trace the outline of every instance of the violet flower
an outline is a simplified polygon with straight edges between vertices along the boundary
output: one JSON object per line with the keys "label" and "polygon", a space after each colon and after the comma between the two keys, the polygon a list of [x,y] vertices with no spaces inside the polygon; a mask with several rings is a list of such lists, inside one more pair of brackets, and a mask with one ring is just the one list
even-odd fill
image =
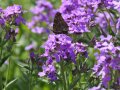
{"label": "violet flower", "polygon": [[4,17],[6,22],[14,24],[14,23],[18,25],[21,23],[19,22],[25,23],[25,21],[21,15],[23,14],[22,7],[23,6],[17,5],[12,5],[14,6],[9,6],[4,10],[3,11],[3,17]]}
{"label": "violet flower", "polygon": [[[46,0],[37,0],[36,2],[36,6],[30,9],[32,10],[30,10],[33,14],[32,20],[29,22],[27,22],[27,25],[30,30],[34,33],[40,34],[45,32],[48,33],[49,33],[50,29],[52,26],[53,21],[55,13],[56,13],[56,10],[55,10],[50,2]],[[45,25],[43,25],[44,22]]]}
{"label": "violet flower", "polygon": [[43,65],[42,67],[43,71],[38,73],[38,75],[41,77],[46,76],[51,80],[49,81],[53,81],[57,80],[56,71],[55,67],[53,66],[55,65]]}
{"label": "violet flower", "polygon": [[96,44],[95,48],[99,50],[101,52],[99,53],[98,53],[95,55],[97,60],[97,64],[95,65],[93,69],[95,74],[98,76],[101,76],[102,80],[102,83],[105,87],[106,89],[108,86],[108,84],[111,80],[111,76],[112,72],[110,71],[115,70],[119,72],[120,68],[120,55],[119,50],[120,52],[119,46],[115,46],[113,42],[112,44],[112,39],[113,37],[109,35],[109,36],[106,37],[102,36],[100,37],[100,41],[98,42],[96,42]]}

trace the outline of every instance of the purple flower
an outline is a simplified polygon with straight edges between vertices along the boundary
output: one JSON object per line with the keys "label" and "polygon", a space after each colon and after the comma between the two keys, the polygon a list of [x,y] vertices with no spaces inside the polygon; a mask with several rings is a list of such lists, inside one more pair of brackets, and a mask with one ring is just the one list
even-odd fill
{"label": "purple flower", "polygon": [[2,16],[4,19],[6,23],[13,25],[16,24],[14,25],[19,25],[21,23],[25,24],[25,21],[22,16],[23,13],[22,6],[18,5],[12,5],[14,6],[9,6],[5,9],[3,11],[3,15]]}
{"label": "purple flower", "polygon": [[22,13],[22,7],[19,5],[12,5],[14,6],[9,6],[3,11],[4,15],[5,18],[9,17],[13,15],[15,15],[15,16]]}
{"label": "purple flower", "polygon": [[3,26],[5,25],[5,23],[4,19],[0,17],[0,25]]}
{"label": "purple flower", "polygon": [[102,82],[103,80],[103,85],[107,88],[108,87],[108,83],[111,79],[110,75],[106,75],[103,79]]}
{"label": "purple flower", "polygon": [[34,27],[34,28],[30,30],[35,33],[40,34],[46,31],[44,29],[43,27],[36,27],[38,26]]}
{"label": "purple flower", "polygon": [[86,51],[86,45],[82,44],[84,43],[80,43],[76,42],[78,43],[73,43],[73,47],[75,51],[76,54],[81,53],[85,53]]}
{"label": "purple flower", "polygon": [[45,76],[46,75],[45,72],[40,72],[37,74],[41,77]]}
{"label": "purple flower", "polygon": [[58,63],[62,58],[64,59],[68,59],[68,58],[72,60],[74,63],[75,61],[75,57],[74,48],[72,48],[71,44],[72,46],[72,39],[68,36],[64,34],[60,34],[56,35],[52,34],[53,35],[50,35],[48,39],[44,45],[43,46],[45,49],[45,54],[44,52],[43,56],[49,56],[49,55],[54,57]]}
{"label": "purple flower", "polygon": [[36,6],[35,7],[31,9],[31,11],[33,14],[37,14],[42,13],[45,9],[48,10],[48,11],[53,9],[53,7],[51,3],[46,0],[40,0],[36,1]]}
{"label": "purple flower", "polygon": [[16,36],[18,32],[15,31],[17,30],[10,29],[7,33],[6,31],[5,39],[8,40],[13,39],[11,40],[16,41],[15,35]]}
{"label": "purple flower", "polygon": [[7,60],[3,63],[6,65],[10,64],[9,63]]}
{"label": "purple flower", "polygon": [[29,29],[32,29],[35,24],[35,21],[30,21],[32,22],[28,22],[26,23]]}
{"label": "purple flower", "polygon": [[112,1],[113,7],[113,8],[119,12],[120,12],[120,1],[118,0],[114,0]]}
{"label": "purple flower", "polygon": [[15,19],[15,23],[18,25],[21,23],[25,24],[25,19],[21,16],[19,16]]}
{"label": "purple flower", "polygon": [[37,1],[36,2],[36,6],[30,9],[32,10],[30,10],[33,14],[32,20],[29,22],[27,22],[27,25],[29,29],[31,29],[32,32],[40,34],[44,32],[48,33],[48,35],[51,27],[52,27],[54,16],[56,12],[56,10],[55,10],[50,2],[46,0],[39,0]]}
{"label": "purple flower", "polygon": [[111,65],[110,66],[115,70],[120,70],[120,57],[116,58],[115,58],[111,61]]}
{"label": "purple flower", "polygon": [[30,52],[30,58],[33,59],[35,58],[35,56],[34,52]]}
{"label": "purple flower", "polygon": [[55,52],[54,56],[56,60],[56,62],[60,62],[60,55],[56,53]]}
{"label": "purple flower", "polygon": [[36,43],[34,42],[29,45],[25,47],[25,50],[31,50],[36,48]]}
{"label": "purple flower", "polygon": [[111,76],[112,72],[110,71],[116,70],[118,73],[120,69],[120,57],[119,50],[120,52],[119,46],[115,46],[114,44],[113,37],[109,35],[107,37],[101,36],[100,37],[100,41],[96,42],[95,50],[96,49],[97,49],[101,52],[95,54],[97,60],[97,64],[95,64],[93,69],[95,74],[98,76],[101,76],[102,80],[102,83],[107,89],[108,85],[108,84],[111,80]]}
{"label": "purple flower", "polygon": [[51,65],[43,65],[42,67],[43,71],[38,73],[39,76],[41,77],[46,76],[52,81],[58,80],[57,79],[55,66],[54,68],[54,65],[50,64]]}
{"label": "purple flower", "polygon": [[51,57],[51,59],[57,62],[60,62],[62,60],[70,60],[74,63],[76,63],[76,60],[77,54],[81,53],[84,54],[86,53],[86,48],[85,48],[86,46],[84,44],[80,43],[72,43],[72,39],[68,36],[64,34],[60,34],[54,35],[56,34],[53,34],[49,35],[48,39],[43,46],[43,47],[45,50],[44,54],[40,55],[43,57],[47,57],[47,58]]}
{"label": "purple flower", "polygon": [[120,85],[120,77],[118,77],[118,85]]}
{"label": "purple flower", "polygon": [[3,13],[3,10],[0,6],[0,14]]}
{"label": "purple flower", "polygon": [[92,10],[87,8],[85,10],[85,8],[82,3],[82,0],[81,1],[77,0],[75,1],[69,0],[65,1],[63,0],[62,3],[61,8],[60,6],[60,11],[62,14],[69,27],[69,32],[72,33],[78,33],[89,32],[87,25],[89,22],[91,18],[92,12]]}
{"label": "purple flower", "polygon": [[99,86],[95,86],[87,90],[107,90],[105,88],[101,88],[101,84],[97,85]]}
{"label": "purple flower", "polygon": [[[96,15],[97,15],[97,17],[95,17],[95,23],[98,24],[102,30],[104,31],[105,33],[108,33],[107,29],[108,27],[111,27],[114,32],[116,30],[114,29],[114,21],[111,19],[115,17],[111,13],[109,14],[108,12],[97,13]],[[111,18],[111,16],[113,17]],[[110,14],[111,14],[111,15]],[[110,26],[109,26],[110,25]]]}
{"label": "purple flower", "polygon": [[117,34],[120,33],[120,18],[118,18],[117,21],[116,28],[117,30]]}

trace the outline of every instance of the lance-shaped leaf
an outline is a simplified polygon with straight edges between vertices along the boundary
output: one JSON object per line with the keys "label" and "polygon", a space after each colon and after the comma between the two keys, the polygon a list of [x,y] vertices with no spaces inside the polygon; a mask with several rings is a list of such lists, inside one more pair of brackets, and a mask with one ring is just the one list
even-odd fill
{"label": "lance-shaped leaf", "polygon": [[0,66],[2,66],[2,64],[12,55],[10,53],[4,57],[0,60]]}

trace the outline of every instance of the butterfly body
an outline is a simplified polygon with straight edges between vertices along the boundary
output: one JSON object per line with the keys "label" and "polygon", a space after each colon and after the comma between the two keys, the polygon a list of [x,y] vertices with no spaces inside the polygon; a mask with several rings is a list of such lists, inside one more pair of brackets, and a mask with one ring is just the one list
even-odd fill
{"label": "butterfly body", "polygon": [[53,29],[53,33],[58,34],[68,34],[68,28],[69,28],[67,24],[63,18],[60,12],[57,12],[54,19]]}

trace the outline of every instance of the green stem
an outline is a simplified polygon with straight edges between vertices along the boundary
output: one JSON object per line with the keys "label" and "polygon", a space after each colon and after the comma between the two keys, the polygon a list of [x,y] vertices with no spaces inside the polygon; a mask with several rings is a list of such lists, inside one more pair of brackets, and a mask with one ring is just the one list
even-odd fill
{"label": "green stem", "polygon": [[6,79],[5,83],[4,88],[3,90],[6,90],[6,86],[8,81],[9,72],[10,66],[10,60],[7,61],[9,62],[7,72]]}
{"label": "green stem", "polygon": [[114,23],[114,28],[117,33],[116,24],[116,23],[114,19],[110,13],[110,12],[105,6],[106,11],[109,13],[110,17]]}
{"label": "green stem", "polygon": [[[80,82],[80,77],[82,77],[78,75],[78,76],[69,87],[69,90],[73,89],[75,85],[76,85],[79,80]],[[81,75],[81,74],[80,73],[80,75]]]}
{"label": "green stem", "polygon": [[[32,74],[31,76],[32,71],[30,70],[29,69],[29,90],[33,90],[31,88],[32,83],[31,85],[31,78]],[[31,65],[29,64],[31,64],[29,59],[28,63],[29,67],[31,69]]]}
{"label": "green stem", "polygon": [[64,72],[66,84],[66,89],[68,90],[69,84],[69,72],[67,67],[67,70]]}
{"label": "green stem", "polygon": [[[104,6],[110,17],[114,23],[114,28],[116,33],[117,32],[116,25],[115,21],[114,20],[109,11],[105,6],[104,4]],[[101,10],[103,13],[108,24],[111,28],[112,33],[115,35],[115,34],[112,29],[112,25],[111,27],[110,22],[106,16],[105,12],[102,10]]]}
{"label": "green stem", "polygon": [[91,40],[90,35],[89,37],[88,33],[86,33],[87,38],[90,40]]}
{"label": "green stem", "polygon": [[2,47],[1,45],[0,56],[0,61],[2,57]]}
{"label": "green stem", "polygon": [[64,69],[64,64],[62,60],[61,66],[61,70],[62,78],[63,90],[67,90],[66,83],[65,70],[64,71],[65,67]]}
{"label": "green stem", "polygon": [[[0,61],[2,57],[2,50],[3,46],[1,45],[3,41],[2,38],[1,36],[0,49]],[[0,35],[2,35],[3,31],[3,29],[0,33]]]}

